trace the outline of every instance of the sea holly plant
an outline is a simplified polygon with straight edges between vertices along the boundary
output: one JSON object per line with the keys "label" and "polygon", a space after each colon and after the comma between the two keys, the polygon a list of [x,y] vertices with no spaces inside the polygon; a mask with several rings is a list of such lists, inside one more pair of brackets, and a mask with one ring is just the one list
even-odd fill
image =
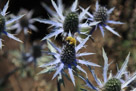
{"label": "sea holly plant", "polygon": [[33,62],[35,67],[37,66],[37,62],[38,58],[42,57],[42,46],[37,44],[34,44],[32,47],[30,52],[24,53],[23,53],[22,57],[23,55],[23,60],[27,63]]}
{"label": "sea holly plant", "polygon": [[[20,9],[20,12],[19,10],[18,15],[22,15],[25,14],[25,16],[17,21],[18,22],[9,28],[13,30],[14,29],[16,29],[16,32],[17,34],[21,32],[22,31],[24,31],[24,34],[27,35],[29,33],[31,33],[31,30],[37,32],[38,31],[37,27],[32,24],[35,22],[32,18],[32,16],[34,12],[33,10],[29,11],[25,9]],[[16,17],[14,15],[11,17]]]}
{"label": "sea holly plant", "polygon": [[[37,66],[38,60],[44,59],[43,58],[42,54],[43,55],[42,49],[43,51],[46,47],[46,45],[42,42],[43,43],[34,42],[31,47],[29,51],[27,53],[26,51],[23,47],[22,49],[23,51],[22,55],[22,59],[24,62],[25,63],[32,63],[33,61],[35,68]],[[24,50],[25,50],[25,51],[24,52]],[[47,59],[48,59],[48,58],[47,57]]]}
{"label": "sea holly plant", "polygon": [[[66,37],[65,42],[65,44],[64,44],[62,49],[61,49],[56,46],[50,41],[48,41],[56,50],[58,52],[54,53],[56,52],[50,52],[47,54],[53,55],[55,59],[53,59],[55,60],[48,63],[42,65],[39,67],[42,67],[46,69],[47,67],[48,69],[50,65],[52,70],[53,69],[56,70],[55,74],[54,74],[52,79],[54,79],[56,76],[61,75],[65,72],[62,72],[65,70],[63,69],[68,69],[68,72],[70,76],[72,82],[75,86],[75,81],[73,72],[76,72],[75,68],[86,74],[86,77],[88,77],[87,74],[88,73],[77,64],[83,64],[87,66],[88,65],[93,66],[100,67],[100,66],[94,63],[87,61],[79,59],[76,58],[79,57],[95,54],[93,53],[86,53],[88,52],[82,53],[78,53],[79,50],[84,47],[85,44],[89,38],[89,35],[85,40],[84,38],[83,42],[76,46],[76,39],[70,36],[68,37]],[[44,73],[44,71],[41,72]]]}
{"label": "sea holly plant", "polygon": [[88,87],[94,90],[99,91],[125,91],[125,90],[128,86],[128,84],[132,82],[132,81],[136,79],[136,73],[135,73],[127,79],[123,79],[123,75],[126,74],[127,65],[129,61],[129,59],[130,53],[129,53],[124,62],[122,66],[115,76],[113,76],[112,71],[111,73],[110,71],[108,75],[108,66],[109,67],[111,63],[109,65],[108,62],[108,58],[103,48],[104,67],[103,68],[103,81],[99,79],[92,68],[89,66],[89,68],[94,78],[94,79],[96,82],[98,86],[96,86],[92,85],[92,84],[89,80],[82,77],[79,78],[81,78],[85,81]]}
{"label": "sea holly plant", "polygon": [[82,11],[79,15],[77,11],[78,9],[77,10],[78,4],[78,0],[75,0],[75,1],[70,8],[69,11],[66,12],[64,9],[64,7],[62,3],[62,0],[56,0],[58,1],[58,5],[52,0],[51,1],[53,6],[56,11],[57,12],[55,12],[49,8],[46,4],[42,3],[42,6],[48,11],[51,16],[52,16],[50,20],[44,19],[33,19],[41,23],[47,24],[51,24],[49,25],[53,26],[52,32],[46,36],[41,40],[44,40],[50,38],[54,36],[58,36],[56,35],[61,34],[64,36],[67,36],[69,32],[71,32],[73,36],[76,32],[80,33],[80,30],[83,28],[90,28],[90,26],[95,25],[99,22],[95,22],[88,24],[86,23],[88,22],[83,23],[83,21],[86,17],[85,18],[86,14],[87,10],[88,12],[89,7],[83,10]]}
{"label": "sea holly plant", "polygon": [[107,26],[108,22],[110,24],[125,24],[119,21],[109,20],[110,16],[110,15],[113,11],[115,7],[112,8],[108,10],[105,6],[103,6],[99,5],[98,1],[96,1],[96,3],[95,8],[96,8],[94,13],[92,14],[88,12],[87,13],[88,17],[89,15],[88,21],[89,19],[90,23],[96,21],[94,22],[99,21],[99,23],[95,26],[93,26],[90,32],[91,36],[93,32],[98,28],[100,29],[103,37],[104,37],[104,32],[105,32],[104,28],[108,29],[107,30],[120,37],[120,35],[112,28],[108,25]]}
{"label": "sea holly plant", "polygon": [[[44,50],[46,47],[45,43],[34,42],[30,48],[29,49],[31,50],[27,50],[22,46],[24,45],[20,45],[20,46],[19,50],[17,50],[9,51],[11,55],[10,56],[10,57],[14,58],[11,60],[14,65],[15,65],[15,69],[13,71],[14,74],[15,72],[19,71],[19,74],[24,77],[28,76],[27,75],[26,73],[30,72],[30,73],[34,73],[34,71],[35,68],[36,70],[37,65],[38,65],[44,62],[46,62],[52,57],[46,56],[46,57],[42,55],[45,54],[41,51]],[[34,70],[32,66],[31,68],[31,63],[32,65],[33,63],[34,67]],[[21,54],[20,52],[21,49]],[[33,75],[35,74],[31,74]]]}
{"label": "sea holly plant", "polygon": [[[95,10],[93,14],[92,15],[89,11],[90,7],[85,8],[85,9],[78,4],[78,0],[74,0],[74,1],[70,8],[66,9],[65,8],[64,4],[61,2],[65,0],[56,0],[57,2],[56,4],[55,0],[50,0],[54,9],[53,11],[49,6],[44,3],[40,3],[46,11],[47,11],[49,15],[49,19],[33,18],[32,20],[33,10],[29,11],[22,9],[21,8],[19,12],[16,17],[14,14],[11,18],[7,17],[7,12],[9,1],[6,4],[3,9],[0,13],[0,48],[2,48],[2,34],[4,34],[13,39],[17,41],[22,42],[22,41],[17,38],[13,35],[7,32],[7,30],[10,30],[15,29],[17,34],[21,32],[23,30],[25,36],[24,41],[24,49],[15,50],[15,54],[12,50],[8,54],[11,54],[11,61],[16,64],[15,65],[17,68],[11,72],[10,73],[11,75],[17,71],[21,69],[24,69],[34,62],[35,66],[37,66],[36,64],[40,65],[40,67],[44,69],[39,73],[39,74],[55,72],[53,75],[52,79],[58,78],[57,79],[58,91],[60,91],[60,83],[64,84],[64,80],[63,78],[64,76],[73,83],[72,85],[76,86],[75,77],[76,76],[82,79],[91,90],[100,91],[126,91],[126,88],[130,86],[131,84],[131,90],[135,91],[136,89],[134,89],[132,84],[134,83],[135,85],[136,76],[136,72],[128,74],[129,72],[127,69],[127,65],[129,61],[129,59],[130,53],[129,53],[124,62],[121,68],[118,68],[117,72],[114,76],[111,69],[109,72],[109,67],[112,63],[108,63],[108,58],[103,48],[103,52],[104,66],[102,67],[99,65],[90,61],[91,60],[87,61],[84,57],[85,56],[89,56],[95,53],[86,52],[82,52],[79,50],[86,47],[86,43],[89,39],[95,30],[99,28],[101,32],[103,37],[104,37],[105,29],[120,37],[119,33],[109,26],[108,24],[125,24],[119,21],[110,20],[110,16],[114,9],[114,7],[110,9],[108,9],[104,6],[99,5],[98,1],[96,1]],[[49,30],[49,34],[45,36],[42,40],[46,40],[42,42],[47,42],[47,46],[44,51],[42,44],[41,44],[31,45],[30,49],[32,48],[32,50],[29,50],[27,46],[30,44],[29,41],[25,41],[28,39],[28,33],[32,30],[36,32],[37,31],[38,31],[37,27],[32,23],[37,22],[35,21],[42,23],[50,25]],[[53,41],[49,38],[56,37],[60,34],[61,34],[63,39],[62,46],[61,48],[57,47]],[[96,84],[92,83],[91,84],[92,80],[89,80],[87,71],[80,66],[82,64],[88,67]],[[96,77],[99,74],[96,74],[94,69],[95,67],[99,67],[103,70],[101,78]],[[8,79],[9,77],[9,73],[7,77],[7,74],[4,78],[4,79]],[[88,37],[82,39],[82,34]],[[5,82],[0,79],[0,85]],[[6,52],[2,55],[0,55],[0,57],[4,55],[4,56],[8,53]],[[90,31],[90,35],[86,34]],[[38,62],[40,57],[40,60],[43,62]],[[83,77],[79,72],[83,73]],[[43,54],[47,54],[44,57]],[[35,36],[34,39],[36,39]],[[76,42],[79,41],[79,43]],[[15,62],[17,61],[18,63]],[[23,65],[22,67],[20,66]]]}
{"label": "sea holly plant", "polygon": [[10,33],[6,32],[7,26],[20,19],[25,15],[23,15],[17,16],[9,20],[6,20],[6,18],[7,12],[6,14],[8,7],[9,1],[8,1],[1,12],[0,13],[0,50],[2,47],[2,34],[4,34],[10,38],[15,40],[19,42],[23,42],[21,40],[17,38],[13,35]]}

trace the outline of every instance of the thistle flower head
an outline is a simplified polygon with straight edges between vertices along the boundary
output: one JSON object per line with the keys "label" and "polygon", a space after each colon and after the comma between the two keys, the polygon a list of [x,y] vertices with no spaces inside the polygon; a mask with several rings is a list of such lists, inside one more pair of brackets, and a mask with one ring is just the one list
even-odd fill
{"label": "thistle flower head", "polygon": [[13,23],[18,20],[22,18],[24,15],[17,16],[13,18],[9,19],[11,20],[6,20],[6,16],[7,12],[6,14],[8,7],[9,1],[8,1],[1,12],[0,13],[0,50],[2,47],[2,40],[1,35],[2,33],[9,37],[10,38],[15,40],[19,42],[23,42],[17,38],[13,35],[5,31],[8,29],[9,29],[9,24],[11,27]]}
{"label": "thistle flower head", "polygon": [[[28,63],[33,62],[35,67],[37,66],[37,60],[42,59],[42,53],[43,55],[42,51],[46,46],[42,44],[40,44],[36,42],[34,42],[34,43],[30,49],[29,52],[23,52],[22,54],[22,58],[25,63]],[[23,50],[25,49],[20,49]]]}
{"label": "thistle flower head", "polygon": [[126,72],[127,65],[129,60],[130,53],[129,53],[124,62],[122,66],[118,71],[114,77],[110,71],[109,77],[108,74],[108,67],[109,67],[111,63],[109,65],[108,62],[108,58],[103,48],[104,67],[103,68],[103,80],[105,81],[101,82],[103,81],[99,79],[95,73],[94,70],[93,70],[89,67],[90,70],[93,75],[94,78],[98,86],[97,88],[97,86],[93,86],[92,84],[90,85],[91,82],[88,82],[88,78],[87,80],[83,78],[83,80],[87,83],[88,87],[91,87],[89,88],[99,91],[103,90],[101,91],[124,91],[124,87],[125,89],[128,85],[130,83],[134,80],[136,79],[136,72],[131,76],[127,78],[129,79],[123,79],[122,77]]}
{"label": "thistle flower head", "polygon": [[76,64],[74,65],[78,64],[76,62],[76,55],[75,46],[76,42],[75,38],[69,37],[66,38],[66,43],[63,48],[62,51],[61,57],[61,61],[66,65],[73,65]]}
{"label": "thistle flower head", "polygon": [[101,91],[121,91],[121,84],[120,80],[119,80],[116,78],[112,78],[108,80],[104,86],[104,89]]}
{"label": "thistle flower head", "polygon": [[[64,7],[62,3],[62,0],[57,0],[58,3],[57,4],[53,1],[55,0],[51,0],[53,6],[56,11],[57,12],[55,12],[48,7],[45,3],[42,3],[42,5],[49,13],[52,17],[50,20],[44,19],[33,19],[36,21],[41,22],[39,23],[49,24],[53,27],[56,27],[52,29],[53,32],[48,34],[48,35],[43,38],[42,40],[48,39],[54,36],[56,37],[58,34],[62,34],[64,38],[65,37],[68,36],[68,33],[71,32],[73,36],[76,32],[81,33],[83,33],[79,31],[84,28],[85,28],[89,29],[87,28],[91,28],[90,27],[87,22],[83,23],[83,21],[86,17],[86,13],[89,9],[89,7],[85,9],[84,10],[81,6],[80,9],[81,7],[82,11],[79,15],[77,12],[78,0],[75,0],[72,5],[68,11],[64,10]],[[66,13],[67,11],[68,13],[68,14]]]}
{"label": "thistle flower head", "polygon": [[100,21],[100,23],[106,23],[107,19],[108,21],[108,16],[109,16],[107,12],[108,11],[107,8],[100,6],[96,12],[95,11],[93,15],[94,17],[95,22],[96,21]]}
{"label": "thistle flower head", "polygon": [[[93,54],[94,53],[78,53],[79,50],[83,47],[84,47],[85,44],[89,38],[89,35],[85,40],[84,38],[83,42],[76,46],[76,39],[70,36],[65,38],[67,39],[65,40],[66,42],[61,49],[59,48],[51,42],[49,40],[48,43],[49,44],[57,51],[57,53],[55,52],[56,53],[53,52],[49,53],[51,52],[46,52],[49,54],[54,56],[55,58],[55,60],[51,62],[41,65],[40,67],[44,67],[53,66],[55,65],[55,68],[52,68],[57,70],[54,75],[53,78],[53,79],[58,75],[63,73],[63,69],[66,69],[64,68],[68,69],[69,74],[72,81],[75,86],[75,81],[73,73],[72,69],[73,70],[74,70],[73,67],[77,68],[78,69],[86,74],[86,78],[87,76],[87,74],[85,70],[81,68],[78,64],[82,64],[87,65],[95,66],[99,67],[100,66],[94,63],[78,59],[76,58],[79,57]],[[44,71],[41,72],[44,73]]]}
{"label": "thistle flower head", "polygon": [[21,32],[22,31],[24,31],[24,34],[27,35],[29,33],[31,33],[31,30],[37,32],[38,30],[36,26],[32,24],[35,22],[32,18],[32,16],[34,12],[33,10],[29,11],[25,9],[20,9],[20,12],[19,10],[18,15],[26,14],[25,15],[25,16],[19,20],[18,21],[18,22],[11,27],[9,28],[13,30],[14,29],[16,29],[16,32],[17,34]]}
{"label": "thistle flower head", "polygon": [[79,22],[79,21],[77,13],[73,12],[72,12],[68,13],[68,14],[65,18],[63,26],[63,28],[65,32],[69,33],[69,30],[73,35],[76,31],[77,33]]}
{"label": "thistle flower head", "polygon": [[20,18],[20,25],[23,27],[28,27],[28,23],[29,23],[26,18],[22,18],[21,20]]}
{"label": "thistle flower head", "polygon": [[105,31],[103,27],[105,27],[107,30],[120,37],[120,36],[117,32],[112,29],[114,28],[111,28],[108,24],[107,26],[108,23],[113,24],[125,24],[119,21],[109,20],[110,15],[114,9],[114,7],[108,10],[106,7],[99,5],[98,1],[96,1],[96,9],[93,15],[91,13],[87,12],[88,16],[89,16],[88,21],[89,19],[90,23],[98,21],[100,22],[95,25],[97,26],[93,26],[93,27],[90,32],[91,35],[97,28],[100,28],[102,35],[104,38],[104,33]]}

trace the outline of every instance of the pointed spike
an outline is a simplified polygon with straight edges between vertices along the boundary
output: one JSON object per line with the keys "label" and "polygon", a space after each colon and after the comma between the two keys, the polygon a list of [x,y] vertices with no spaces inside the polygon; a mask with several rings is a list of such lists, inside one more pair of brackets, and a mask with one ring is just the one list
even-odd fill
{"label": "pointed spike", "polygon": [[51,65],[51,66],[56,64],[60,62],[59,61],[58,59],[55,60],[50,62],[39,66],[40,67],[46,67]]}
{"label": "pointed spike", "polygon": [[110,27],[107,25],[104,27],[111,32],[119,37],[121,37],[119,34]]}
{"label": "pointed spike", "polygon": [[118,73],[116,74],[116,78],[120,79],[123,73],[126,69],[128,62],[129,62],[130,52],[129,53],[127,57],[126,57],[125,61],[122,66]]}
{"label": "pointed spike", "polygon": [[63,7],[62,0],[57,0],[58,4],[58,8],[62,15],[63,11]]}
{"label": "pointed spike", "polygon": [[95,22],[91,22],[90,21],[89,26],[94,26],[98,24],[99,23],[101,22],[99,21],[93,21]]}
{"label": "pointed spike", "polygon": [[102,26],[100,24],[99,27],[101,31],[103,38],[104,36],[104,30]]}
{"label": "pointed spike", "polygon": [[38,31],[37,27],[31,24],[30,23],[28,27],[33,30],[33,31],[38,32]]}
{"label": "pointed spike", "polygon": [[83,47],[84,47],[85,44],[88,40],[90,36],[86,37],[77,47],[76,45],[76,52],[77,52]]}
{"label": "pointed spike", "polygon": [[108,20],[107,23],[116,24],[125,24],[125,23],[118,21]]}
{"label": "pointed spike", "polygon": [[96,6],[96,10],[97,12],[99,8],[99,4],[98,0],[96,2],[95,8]]}
{"label": "pointed spike", "polygon": [[106,12],[109,14],[110,14],[114,11],[115,7],[112,8]]}
{"label": "pointed spike", "polygon": [[88,66],[89,69],[92,74],[94,79],[99,86],[102,87],[104,85],[102,83],[95,73],[94,69],[91,68],[91,66]]}
{"label": "pointed spike", "polygon": [[6,25],[8,25],[14,23],[14,22],[19,20],[20,19],[24,16],[25,16],[25,14],[23,15],[17,16],[14,18],[7,21],[6,20]]}
{"label": "pointed spike", "polygon": [[56,30],[55,32],[49,34],[42,39],[42,41],[50,38],[54,36],[56,36],[64,31],[62,30],[64,29],[58,29],[60,30]]}
{"label": "pointed spike", "polygon": [[51,72],[55,70],[56,68],[56,66],[50,66],[45,68],[36,75],[39,75],[45,73]]}
{"label": "pointed spike", "polygon": [[53,10],[49,9],[51,8],[47,6],[45,2],[44,4],[43,1],[41,4],[46,11],[51,15],[54,16],[52,15],[56,14]]}
{"label": "pointed spike", "polygon": [[55,44],[48,40],[48,43],[60,53],[61,53],[61,49],[56,46]]}
{"label": "pointed spike", "polygon": [[73,73],[71,68],[68,68],[68,71],[73,84],[74,84],[75,87],[75,81]]}
{"label": "pointed spike", "polygon": [[91,53],[83,52],[85,53],[80,53],[75,56],[78,57],[91,55],[94,55],[96,53]]}
{"label": "pointed spike", "polygon": [[[136,72],[124,83],[123,83],[121,87],[122,89],[128,86],[128,84],[129,84],[136,79]],[[134,91],[135,91],[135,90],[134,89]]]}
{"label": "pointed spike", "polygon": [[108,58],[106,53],[104,49],[105,48],[102,48],[103,52],[104,64],[103,70],[103,74],[104,82],[108,81],[107,80],[107,73],[109,64],[108,63]]}
{"label": "pointed spike", "polygon": [[71,11],[74,12],[75,12],[78,4],[78,0],[74,0],[76,1],[72,4]]}
{"label": "pointed spike", "polygon": [[79,21],[82,21],[90,8],[90,6],[85,9],[84,10],[81,6],[79,7],[83,10],[82,11],[79,16]]}
{"label": "pointed spike", "polygon": [[68,36],[71,37],[72,37],[71,31],[69,31]]}
{"label": "pointed spike", "polygon": [[51,0],[52,4],[55,9],[57,13],[63,21],[64,19],[64,17],[61,12],[63,11],[60,11],[55,2],[53,1],[55,0]]}
{"label": "pointed spike", "polygon": [[10,0],[8,0],[1,13],[4,17],[6,14],[7,8],[8,10],[9,1]]}
{"label": "pointed spike", "polygon": [[32,19],[35,21],[46,24],[49,24],[53,26],[60,27],[62,26],[62,24],[54,21],[45,19],[35,18],[36,19]]}
{"label": "pointed spike", "polygon": [[0,49],[2,49],[2,39],[0,37]]}
{"label": "pointed spike", "polygon": [[32,19],[31,18],[34,13],[34,10],[30,10],[27,14],[26,17],[28,17],[28,19]]}
{"label": "pointed spike", "polygon": [[81,60],[76,61],[81,64],[93,66],[100,67],[102,66],[96,64],[92,62]]}
{"label": "pointed spike", "polygon": [[16,37],[12,34],[9,33],[5,31],[4,33],[10,38],[19,42],[23,43],[20,39]]}
{"label": "pointed spike", "polygon": [[64,66],[64,64],[62,62],[53,76],[52,79],[52,80],[61,72]]}
{"label": "pointed spike", "polygon": [[88,78],[86,71],[83,69],[78,65],[76,67],[81,71],[85,73],[86,74],[86,78]]}

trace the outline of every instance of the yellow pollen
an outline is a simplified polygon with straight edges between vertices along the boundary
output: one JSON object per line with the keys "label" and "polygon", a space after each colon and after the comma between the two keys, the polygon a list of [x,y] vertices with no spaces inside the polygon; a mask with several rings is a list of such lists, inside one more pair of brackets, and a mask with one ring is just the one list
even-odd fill
{"label": "yellow pollen", "polygon": [[29,32],[27,33],[32,34],[32,31],[30,30],[27,31]]}
{"label": "yellow pollen", "polygon": [[67,36],[66,41],[69,41],[69,44],[73,44],[76,45],[76,39],[72,37],[68,37]]}

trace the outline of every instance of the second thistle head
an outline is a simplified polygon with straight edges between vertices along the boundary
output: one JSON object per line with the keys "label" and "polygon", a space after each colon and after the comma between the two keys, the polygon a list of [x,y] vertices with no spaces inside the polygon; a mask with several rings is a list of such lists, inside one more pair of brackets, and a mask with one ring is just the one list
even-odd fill
{"label": "second thistle head", "polygon": [[64,21],[63,28],[66,33],[69,33],[69,30],[72,34],[75,33],[78,29],[79,21],[77,13],[73,12],[72,12],[68,13],[68,14],[65,19]]}
{"label": "second thistle head", "polygon": [[64,46],[63,51],[62,49],[61,60],[62,62],[67,65],[73,65],[75,63],[76,65],[75,61],[76,63],[76,52],[75,51],[76,39],[72,37],[67,37],[65,41],[66,41],[66,44]]}
{"label": "second thistle head", "polygon": [[108,11],[105,7],[99,6],[98,10],[95,12],[94,13],[94,20],[96,21],[100,21],[101,23],[105,23],[107,20],[109,16],[107,13],[107,11]]}
{"label": "second thistle head", "polygon": [[121,91],[121,83],[119,79],[116,78],[112,78],[108,80],[105,85],[103,90],[101,91]]}

